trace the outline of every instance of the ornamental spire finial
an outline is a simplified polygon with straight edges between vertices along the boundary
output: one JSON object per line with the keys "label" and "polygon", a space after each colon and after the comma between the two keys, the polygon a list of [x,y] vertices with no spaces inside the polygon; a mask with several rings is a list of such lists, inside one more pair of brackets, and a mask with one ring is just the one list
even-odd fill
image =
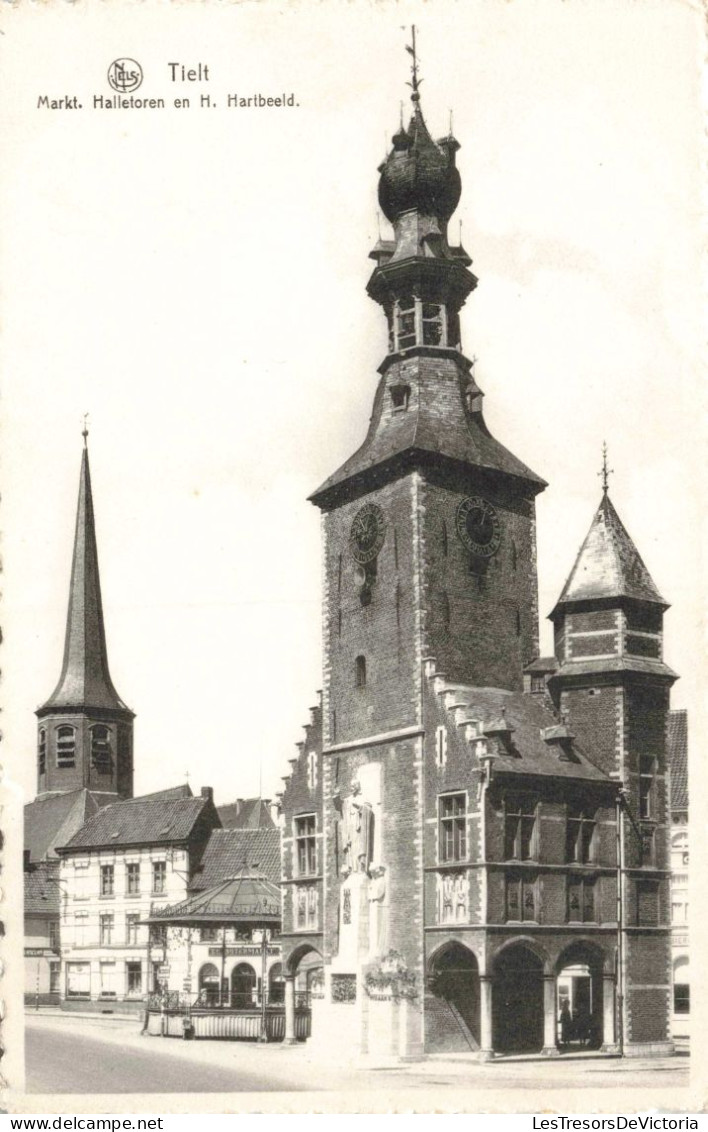
{"label": "ornamental spire finial", "polygon": [[88,422],[89,412],[83,414],[82,420],[83,424],[82,435],[84,443],[84,448],[88,447],[87,446],[87,439],[89,434],[88,427]]}
{"label": "ornamental spire finial", "polygon": [[607,453],[607,445],[604,441],[602,450],[603,456],[603,463],[602,470],[597,474],[602,477],[603,485],[603,495],[608,495],[608,489],[609,475],[614,473],[614,469],[608,468]]}
{"label": "ornamental spire finial", "polygon": [[412,64],[411,68],[412,80],[408,84],[412,89],[411,100],[415,103],[420,102],[419,88],[420,84],[423,80],[419,78],[418,71],[418,65],[416,45],[416,30],[415,25],[411,25],[411,45],[406,45],[406,49],[412,57]]}

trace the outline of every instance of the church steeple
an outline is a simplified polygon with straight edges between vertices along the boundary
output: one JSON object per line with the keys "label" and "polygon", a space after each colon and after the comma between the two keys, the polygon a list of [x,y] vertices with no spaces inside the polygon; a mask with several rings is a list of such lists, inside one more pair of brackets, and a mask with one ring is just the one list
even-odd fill
{"label": "church steeple", "polygon": [[39,723],[38,760],[38,789],[40,793],[70,790],[82,787],[129,797],[132,793],[132,721],[135,715],[120,698],[112,682],[109,670],[101,592],[86,428],[82,456],[63,660],[60,678],[52,694],[37,712]]}

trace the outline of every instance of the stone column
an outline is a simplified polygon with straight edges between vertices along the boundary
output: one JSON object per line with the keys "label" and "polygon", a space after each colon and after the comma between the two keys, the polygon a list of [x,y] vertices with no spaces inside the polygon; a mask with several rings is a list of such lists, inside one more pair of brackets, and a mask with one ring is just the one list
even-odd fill
{"label": "stone column", "polygon": [[295,1030],[295,979],[293,975],[285,975],[284,997],[285,1017],[285,1028],[284,1045],[295,1045],[297,1040]]}
{"label": "stone column", "polygon": [[492,991],[492,978],[488,975],[480,975],[480,1046],[479,1061],[490,1061],[494,1056],[493,1044]]}
{"label": "stone column", "polygon": [[542,1056],[559,1056],[559,1051],[557,1047],[556,990],[556,979],[554,975],[544,975],[544,1034]]}
{"label": "stone column", "polygon": [[601,1051],[609,1053],[618,1052],[615,1031],[615,983],[614,976],[604,972],[602,977],[603,985],[603,1041]]}

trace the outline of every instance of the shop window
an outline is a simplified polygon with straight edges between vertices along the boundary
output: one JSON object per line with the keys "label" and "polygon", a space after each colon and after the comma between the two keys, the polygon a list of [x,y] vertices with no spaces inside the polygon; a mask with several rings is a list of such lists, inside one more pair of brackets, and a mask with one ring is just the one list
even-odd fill
{"label": "shop window", "polygon": [[166,861],[154,861],[152,864],[152,892],[156,895],[164,895],[166,891]]}
{"label": "shop window", "polygon": [[66,990],[67,998],[90,998],[91,981],[90,978],[90,963],[83,963],[69,962],[66,966]]}
{"label": "shop window", "polygon": [[596,922],[595,893],[595,882],[593,878],[579,877],[569,877],[567,891],[567,914],[568,922]]}
{"label": "shop window", "polygon": [[114,883],[115,871],[114,866],[111,864],[101,866],[100,873],[100,895],[103,897],[112,897],[114,894]]}
{"label": "shop window", "polygon": [[140,863],[128,863],[126,867],[126,877],[127,881],[126,888],[127,895],[138,895],[140,892]]}
{"label": "shop window", "polygon": [[317,870],[316,837],[316,819],[315,814],[295,817],[295,841],[298,876],[315,875]]}
{"label": "shop window", "polygon": [[527,860],[535,859],[537,855],[537,804],[533,798],[524,797],[516,799],[506,799],[504,806],[504,829],[505,847],[504,851],[506,859]]}
{"label": "shop window", "polygon": [[506,877],[506,921],[518,922],[537,921],[537,881],[535,877],[511,874]]}
{"label": "shop window", "polygon": [[100,983],[100,996],[103,998],[116,998],[117,994],[117,973],[115,961],[101,961],[99,965]]}
{"label": "shop window", "polygon": [[75,763],[76,735],[74,726],[62,725],[57,730],[57,766],[63,768],[73,767]]}
{"label": "shop window", "polygon": [[138,961],[128,961],[126,964],[126,991],[128,996],[142,995],[142,964]]}
{"label": "shop window", "polygon": [[566,822],[566,862],[588,863],[594,860],[595,838],[596,825],[594,812],[578,805],[572,805],[568,807]]}
{"label": "shop window", "polygon": [[285,980],[282,972],[282,964],[276,963],[271,968],[268,974],[268,1002],[271,1004],[282,1004],[284,1001]]}
{"label": "shop window", "polygon": [[439,858],[441,862],[463,861],[467,858],[466,811],[466,793],[460,793],[439,796]]}
{"label": "shop window", "polygon": [[103,725],[94,725],[91,729],[90,733],[91,739],[91,757],[92,765],[97,769],[101,771],[106,771],[110,769],[111,759],[111,736],[109,728]]}
{"label": "shop window", "polygon": [[47,741],[46,729],[40,727],[38,737],[38,772],[41,776],[46,773]]}

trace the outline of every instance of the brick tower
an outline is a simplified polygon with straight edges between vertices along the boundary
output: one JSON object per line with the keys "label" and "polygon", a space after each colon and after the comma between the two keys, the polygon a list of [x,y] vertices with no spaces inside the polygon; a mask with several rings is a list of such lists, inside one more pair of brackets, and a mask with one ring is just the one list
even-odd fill
{"label": "brick tower", "polygon": [[603,497],[570,575],[552,613],[559,669],[548,683],[563,720],[606,773],[621,785],[620,868],[622,892],[619,956],[622,1036],[626,1055],[669,1050],[668,1022],[670,1011],[671,976],[667,774],[667,744],[670,688],[677,677],[662,659],[662,618],[667,607],[609,498],[606,479]]}
{"label": "brick tower", "polygon": [[133,796],[133,713],[120,699],[113,685],[109,672],[99,573],[94,516],[86,435],[84,430],[84,438],[63,663],[59,682],[49,699],[37,710],[38,724],[37,787],[39,797],[87,788],[103,802]]}

